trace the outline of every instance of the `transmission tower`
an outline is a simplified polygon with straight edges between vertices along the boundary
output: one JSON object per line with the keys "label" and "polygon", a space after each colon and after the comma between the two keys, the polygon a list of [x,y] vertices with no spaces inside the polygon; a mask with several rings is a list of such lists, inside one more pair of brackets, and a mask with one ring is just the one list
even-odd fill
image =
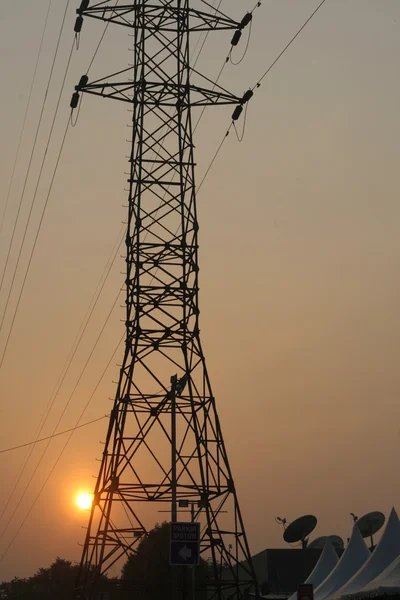
{"label": "transmission tower", "polygon": [[85,16],[131,29],[133,44],[133,66],[93,82],[83,75],[72,98],[71,107],[76,108],[82,92],[125,102],[132,108],[132,140],[130,162],[128,223],[126,241],[126,344],[114,405],[111,414],[78,576],[77,597],[85,600],[96,598],[104,575],[112,575],[136,551],[140,542],[159,517],[156,512],[171,508],[171,522],[177,521],[180,506],[195,506],[193,519],[201,524],[201,556],[209,560],[212,567],[205,599],[240,598],[251,589],[256,592],[256,581],[249,548],[199,335],[198,228],[196,201],[192,108],[216,105],[235,105],[234,118],[238,117],[251,92],[239,98],[211,82],[190,66],[190,40],[202,32],[234,30],[233,45],[252,18],[248,13],[239,23],[218,11],[205,12],[193,7],[195,0],[138,0],[116,7],[115,1],[90,3],[82,0],[74,31],[80,32]]}

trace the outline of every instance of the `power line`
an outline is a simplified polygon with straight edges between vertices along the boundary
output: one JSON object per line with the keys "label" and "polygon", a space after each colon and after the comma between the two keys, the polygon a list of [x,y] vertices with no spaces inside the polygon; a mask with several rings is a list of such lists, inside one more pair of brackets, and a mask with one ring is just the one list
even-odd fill
{"label": "power line", "polygon": [[[194,63],[192,68],[194,69],[196,66],[209,36],[210,32],[211,31],[207,31],[205,34],[204,38],[197,57]],[[212,7],[216,14],[219,10],[222,4],[223,0],[219,0],[217,7],[215,7],[216,0],[214,0],[213,3]],[[199,41],[198,42],[193,53],[194,54],[198,45]]]}
{"label": "power line", "polygon": [[33,144],[22,191],[14,224],[11,238],[2,275],[0,283],[0,292],[1,292],[10,257],[12,247],[19,219],[23,201],[34,155],[43,118],[44,112],[53,75],[62,35],[63,32],[70,0],[67,0],[61,25],[57,42],[57,44],[48,80],[44,98],[35,135]]}
{"label": "power line", "polygon": [[[23,283],[18,300],[14,314],[10,330],[9,331],[5,346],[0,363],[0,371],[3,364],[5,356],[7,350],[16,316],[20,302],[27,277],[33,254],[36,244],[38,236],[40,229],[40,225],[34,242],[34,244],[27,269],[26,271]],[[59,162],[66,137],[69,127],[69,122],[68,122],[63,139],[62,144],[57,161],[56,166],[50,188],[49,193],[50,194]],[[1,540],[4,532],[4,531],[0,536]],[[43,220],[43,212],[42,214],[42,218]],[[45,205],[47,205],[47,200]],[[2,514],[4,514],[4,509]],[[40,224],[41,225],[42,219]]]}
{"label": "power line", "polygon": [[[68,122],[63,137],[60,149],[46,199],[45,203],[43,207],[40,219],[28,263],[25,273],[22,285],[12,319],[10,328],[0,362],[0,370],[1,370],[8,347],[11,336],[20,304],[28,275],[37,243],[46,210],[57,172],[59,164],[69,128],[70,122],[70,117],[68,117]],[[10,293],[7,301],[7,306],[10,298]],[[4,320],[5,313],[4,312],[3,319]]]}
{"label": "power line", "polygon": [[[219,82],[223,72],[226,66],[230,61],[233,66],[238,66],[244,59],[246,55],[249,48],[251,36],[252,26],[252,19],[250,22],[250,28],[248,37],[245,49],[241,59],[237,62],[234,62],[231,57],[232,57],[232,51],[234,46],[232,44],[228,54],[224,61],[216,79],[213,84],[212,91],[216,88]],[[206,104],[202,109],[193,129],[193,133],[195,133],[202,119],[207,108]],[[262,5],[262,1],[259,0],[254,7],[249,13],[253,15],[257,8],[258,8]],[[221,1],[216,10],[216,13],[221,5]]]}
{"label": "power line", "polygon": [[263,80],[268,74],[284,54],[305,28],[327,0],[322,0],[315,10],[312,13],[309,17],[292,38],[282,51],[277,57],[271,64],[266,71],[258,81],[256,85],[251,89],[253,90],[260,87]]}
{"label": "power line", "polygon": [[[24,497],[36,473],[42,462],[51,442],[52,438],[56,432],[67,410],[76,391],[97,346],[101,336],[102,335],[114,309],[119,297],[119,292],[109,312],[101,330],[80,374],[76,383],[69,397],[57,422],[43,452],[37,463],[35,468],[28,481],[18,502],[14,507],[14,509],[0,535],[0,541],[1,541]],[[111,363],[112,358],[110,360]]]}
{"label": "power line", "polygon": [[197,191],[199,192],[205,181],[215,162],[227,138],[234,123],[233,120],[227,131],[224,135],[221,142],[218,147],[200,183],[198,187],[197,186]]}
{"label": "power line", "polygon": [[[118,235],[115,243],[91,300],[85,316],[80,326],[76,337],[69,352],[56,384],[51,394],[45,410],[45,417],[39,425],[39,429],[34,439],[38,439],[49,417],[60,390],[78,349],[92,316],[116,258],[124,236],[123,232],[126,226],[123,225]],[[33,453],[34,448],[33,446],[24,463],[6,503],[0,515],[0,522],[8,507]],[[89,72],[105,35],[108,25],[107,24],[94,53],[93,57],[87,70]]]}
{"label": "power line", "polygon": [[[7,312],[19,265],[27,234],[41,179],[55,125],[70,64],[74,47],[73,43],[69,56],[56,108],[46,146],[37,180],[36,185],[22,239],[9,291],[0,325],[0,332],[3,326],[5,317]],[[49,199],[59,164],[70,122],[70,116],[67,125],[54,170],[49,189],[41,215],[34,242],[31,252],[21,290],[13,317],[3,356],[0,363],[0,370],[3,363],[4,356],[7,349],[8,342],[12,331],[27,277],[42,225],[44,216],[46,211]]]}
{"label": "power line", "polygon": [[50,11],[53,0],[49,0],[49,2],[46,15],[40,43],[31,83],[26,107],[23,120],[22,128],[20,134],[16,153],[13,165],[10,183],[9,185],[5,203],[0,222],[0,234],[1,234],[4,221],[6,216],[15,176],[16,168],[18,161],[21,147],[26,125],[27,118],[30,106],[39,63],[49,18]]}
{"label": "power line", "polygon": [[102,373],[92,393],[82,411],[74,427],[60,452],[47,477],[31,505],[24,517],[17,530],[0,558],[0,563],[2,562],[22,529],[24,525],[51,477],[63,455],[75,431],[78,427],[95,394],[109,367],[117,351],[125,336],[125,332],[120,339],[114,351]]}
{"label": "power line", "polygon": [[[224,61],[217,77],[217,78],[214,83],[211,91],[213,91],[218,84],[219,81],[225,68],[229,61],[229,57],[230,55],[229,53],[225,60]],[[206,104],[202,109],[193,129],[193,133],[195,133],[202,119],[207,108]]]}
{"label": "power line", "polygon": [[[45,418],[39,426],[39,430],[35,437],[37,441],[49,417],[52,409],[81,342],[105,285],[116,259],[119,249],[124,237],[125,226],[123,225],[118,235],[102,275],[96,288],[96,290],[89,304],[89,307],[79,329],[76,337],[58,379],[45,410]],[[11,500],[28,464],[34,448],[33,447],[27,457],[6,503],[0,515],[1,520]],[[108,26],[106,26],[95,51],[87,71],[88,72],[93,63],[105,34]],[[23,291],[21,289],[20,300]],[[120,0],[117,0],[116,6]],[[14,313],[14,321],[16,314]],[[62,94],[61,90],[60,99]]]}
{"label": "power line", "polygon": [[[260,87],[263,80],[277,63],[282,56],[308,24],[316,14],[326,1],[327,0],[322,0],[322,1],[313,12],[277,57],[271,64],[263,75],[252,89],[252,91]],[[207,169],[205,174],[198,187],[198,191],[199,191],[213,166],[231,130],[232,126],[234,126],[236,130],[235,122],[233,121],[225,134],[220,144]],[[242,136],[237,135],[240,142],[243,138],[244,130],[243,131]],[[253,10],[253,11],[261,4],[259,1]],[[203,112],[200,116],[205,112]],[[247,106],[246,111],[247,113]]]}
{"label": "power line", "polygon": [[[17,304],[14,314],[13,319],[1,360],[0,365],[0,371],[4,360],[4,359],[8,346],[16,316],[19,305],[29,269],[30,264],[36,244],[38,236],[38,233],[37,233],[30,259],[27,271],[26,270],[25,276],[22,287]],[[68,122],[63,139],[62,144],[57,161],[56,166],[50,188],[49,193],[50,194],[59,162],[66,137],[69,127],[69,122]],[[0,540],[2,539],[3,535],[8,526],[20,503],[18,503],[11,517],[3,531],[0,536]],[[2,517],[6,509],[15,490],[16,483],[2,512]],[[37,469],[39,465],[38,464],[32,476],[35,474]],[[27,488],[25,488],[25,493]],[[55,430],[52,432],[55,433]]]}
{"label": "power line", "polygon": [[[104,30],[101,36],[96,48],[93,56],[86,72],[86,75],[88,75],[91,68],[93,64],[104,38],[109,26],[110,22],[107,22],[104,28]],[[120,0],[117,0],[115,5],[114,6],[115,9],[118,5]]]}
{"label": "power line", "polygon": [[[0,332],[3,326],[9,303],[25,240],[37,194],[40,182],[55,124],[71,60],[75,42],[73,42],[66,68],[55,112],[40,170],[28,218],[18,256],[17,262],[15,267],[11,284],[3,314],[0,324]],[[44,207],[43,208],[38,228],[21,289],[13,316],[10,330],[6,341],[6,345],[0,361],[0,370],[1,370],[17,314],[34,253],[47,207],[55,176],[58,166],[65,140],[65,135],[64,138],[51,183]],[[107,29],[107,25],[101,37],[88,68],[89,71],[94,61],[104,37]],[[60,33],[60,39],[64,25],[67,11],[70,0],[67,3]],[[117,6],[119,1],[117,0],[115,6]],[[56,55],[58,50],[57,45]],[[0,287],[1,292],[1,288],[2,280]]]}
{"label": "power line", "polygon": [[[51,394],[44,412],[45,417],[39,425],[39,429],[35,437],[37,441],[47,422],[53,407],[73,361],[98,302],[115,261],[124,236],[125,226],[122,226],[99,281],[84,318],[81,323],[79,329],[57,381],[55,386]],[[34,445],[28,454],[0,515],[1,520],[11,501],[32,455],[34,449]]]}
{"label": "power line", "polygon": [[23,448],[31,446],[66,434],[72,432],[76,431],[78,429],[86,427],[90,425],[98,422],[108,417],[108,414],[93,420],[61,432],[56,433],[52,435],[39,439],[19,445],[1,450],[0,449],[0,454],[2,454],[17,450]]}

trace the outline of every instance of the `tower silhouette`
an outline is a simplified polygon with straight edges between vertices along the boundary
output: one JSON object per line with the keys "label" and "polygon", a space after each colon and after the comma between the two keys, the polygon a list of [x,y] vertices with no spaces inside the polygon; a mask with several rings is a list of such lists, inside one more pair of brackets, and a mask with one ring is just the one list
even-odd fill
{"label": "tower silhouette", "polygon": [[138,0],[118,7],[114,2],[97,2],[91,6],[88,0],[83,0],[79,9],[75,30],[80,33],[84,17],[91,17],[131,29],[133,44],[133,66],[93,82],[83,75],[72,98],[71,107],[76,107],[81,93],[93,94],[128,103],[132,110],[132,138],[130,162],[128,222],[126,240],[126,339],[123,361],[95,490],[77,583],[77,597],[85,600],[95,598],[104,575],[112,575],[136,549],[157,519],[157,510],[171,508],[171,521],[177,521],[179,506],[189,502],[195,507],[193,517],[201,526],[201,554],[211,565],[205,598],[240,598],[256,584],[247,540],[201,343],[199,330],[198,233],[192,115],[192,108],[214,105],[236,105],[235,119],[250,95],[239,98],[204,78],[190,64],[190,38],[203,32],[234,30],[233,45],[252,18],[248,13],[239,23],[218,11],[206,12],[192,7],[193,0]]}

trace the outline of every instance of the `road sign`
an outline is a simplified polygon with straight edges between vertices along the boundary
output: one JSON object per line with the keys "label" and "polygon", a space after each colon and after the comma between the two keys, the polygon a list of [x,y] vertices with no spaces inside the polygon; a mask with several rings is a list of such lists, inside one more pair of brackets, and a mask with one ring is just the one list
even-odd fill
{"label": "road sign", "polygon": [[199,565],[200,559],[200,523],[182,522],[176,522],[171,524],[170,543],[170,562],[171,566],[192,566]]}
{"label": "road sign", "polygon": [[297,588],[297,596],[298,600],[313,600],[314,596],[313,585],[311,584],[299,584]]}

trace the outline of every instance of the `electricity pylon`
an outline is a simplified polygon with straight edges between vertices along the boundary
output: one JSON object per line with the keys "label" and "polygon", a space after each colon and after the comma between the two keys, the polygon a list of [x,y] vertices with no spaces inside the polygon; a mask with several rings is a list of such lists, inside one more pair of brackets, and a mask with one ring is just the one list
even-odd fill
{"label": "electricity pylon", "polygon": [[84,16],[130,28],[133,42],[133,66],[102,79],[91,82],[83,75],[70,105],[75,108],[82,92],[128,103],[133,111],[129,187],[129,206],[126,244],[126,344],[114,405],[111,414],[79,571],[77,597],[86,599],[95,598],[103,575],[111,575],[132,554],[157,518],[154,510],[171,507],[172,521],[176,521],[179,505],[196,504],[194,517],[201,525],[201,555],[211,563],[206,599],[240,598],[250,589],[256,590],[256,582],[244,526],[200,340],[199,309],[198,222],[197,218],[192,113],[193,107],[236,104],[234,119],[249,98],[249,92],[239,98],[204,78],[191,66],[189,51],[191,36],[209,31],[234,30],[232,44],[236,44],[242,30],[251,20],[249,13],[239,23],[215,9],[212,13],[192,8],[193,0],[136,0],[129,4],[115,6],[115,1],[90,3],[82,0],[74,30],[80,33]]}

